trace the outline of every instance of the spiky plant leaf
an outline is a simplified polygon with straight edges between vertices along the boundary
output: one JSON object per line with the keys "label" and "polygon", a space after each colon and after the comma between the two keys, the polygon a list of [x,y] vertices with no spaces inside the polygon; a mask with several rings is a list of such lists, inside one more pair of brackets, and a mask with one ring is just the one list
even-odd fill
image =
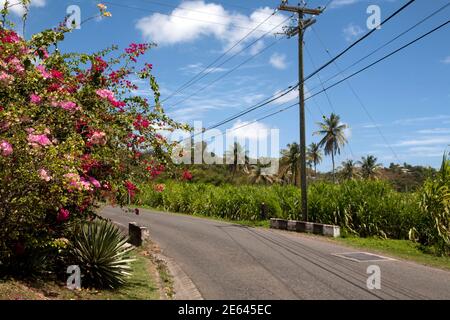
{"label": "spiky plant leaf", "polygon": [[79,231],[75,236],[71,246],[71,253],[79,265],[83,276],[83,285],[99,288],[108,288],[113,289],[123,285],[131,274],[131,270],[130,263],[135,260],[130,258],[130,252],[133,248],[127,241],[127,237],[122,235],[117,227],[108,221],[100,220],[96,220],[82,226]]}

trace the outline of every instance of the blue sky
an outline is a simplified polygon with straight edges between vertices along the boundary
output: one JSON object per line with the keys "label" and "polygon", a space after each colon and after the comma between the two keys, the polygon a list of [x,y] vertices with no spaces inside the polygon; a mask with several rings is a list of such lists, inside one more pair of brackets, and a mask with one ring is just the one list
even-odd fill
{"label": "blue sky", "polygon": [[[347,131],[349,143],[337,158],[337,162],[373,154],[385,165],[394,162],[439,166],[444,151],[450,143],[450,30],[448,26],[350,80],[351,86],[361,100],[361,104],[348,85],[344,83],[328,91],[331,105],[324,93],[307,101],[307,142],[317,142],[319,138],[312,135],[323,113],[328,115],[334,110],[351,129]],[[253,1],[223,0],[219,1],[137,0],[124,1],[114,0],[104,2],[112,13],[112,18],[90,21],[68,36],[62,50],[92,52],[114,44],[124,47],[131,42],[153,41],[158,43],[158,47],[150,51],[145,59],[153,65],[164,99],[267,17],[280,2],[273,0]],[[166,101],[164,105],[174,118],[181,121],[203,121],[205,127],[246,108],[297,82],[297,39],[283,39],[262,53],[257,54],[276,39],[269,35],[184,91]],[[330,58],[318,39],[317,34],[331,54],[337,53],[367,31],[367,7],[374,4],[380,6],[383,19],[407,2],[399,0],[335,0],[318,19],[314,26],[315,32],[307,31],[304,42],[310,54],[305,51],[305,73],[309,74],[315,69],[309,55],[317,68]],[[337,61],[339,68],[344,68],[449,2],[448,0],[418,0],[403,12]],[[62,19],[68,6],[73,4],[81,7],[82,20],[97,14],[96,1],[35,0],[31,8],[26,31],[28,35],[54,25]],[[298,108],[294,108],[236,131],[238,135],[254,138],[256,130],[276,128],[280,130],[280,146],[298,140]],[[450,15],[450,7],[447,8],[370,58],[350,70],[351,73],[447,20]],[[287,13],[279,13],[270,19],[224,59],[287,19]],[[271,104],[220,128],[224,129],[240,126],[281,108],[281,104]],[[199,93],[172,107],[243,61],[252,57],[249,62]],[[310,93],[320,89],[319,79],[315,76],[305,84]],[[336,65],[331,65],[320,73],[322,81],[337,73]],[[309,0],[309,8],[324,5],[328,0]],[[331,166],[330,158],[325,160],[318,169],[329,170]]]}

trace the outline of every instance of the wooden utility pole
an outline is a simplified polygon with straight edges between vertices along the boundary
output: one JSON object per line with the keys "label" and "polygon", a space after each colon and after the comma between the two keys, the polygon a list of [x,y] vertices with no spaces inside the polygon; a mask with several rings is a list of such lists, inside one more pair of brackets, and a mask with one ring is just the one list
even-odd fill
{"label": "wooden utility pole", "polygon": [[309,9],[299,4],[296,6],[287,6],[287,0],[283,0],[281,4],[277,10],[297,13],[298,19],[298,26],[290,27],[285,30],[285,33],[289,38],[298,35],[298,46],[299,88],[298,86],[299,94],[299,113],[300,117],[299,121],[300,127],[300,162],[301,194],[302,212],[304,221],[308,221],[307,187],[306,160],[306,141],[305,108],[304,74],[303,53],[303,45],[304,33],[307,28],[317,21],[313,18],[304,19],[305,15],[310,15],[314,16],[319,15],[324,11],[320,7],[317,9]]}

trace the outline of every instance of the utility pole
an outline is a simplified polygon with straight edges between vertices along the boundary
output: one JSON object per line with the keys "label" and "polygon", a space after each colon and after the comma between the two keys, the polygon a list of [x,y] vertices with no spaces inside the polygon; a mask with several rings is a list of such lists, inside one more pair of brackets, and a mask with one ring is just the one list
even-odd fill
{"label": "utility pole", "polygon": [[297,13],[298,19],[298,25],[294,27],[289,27],[285,30],[285,34],[290,38],[298,34],[298,58],[299,88],[298,86],[299,94],[299,100],[300,148],[300,163],[301,193],[301,198],[303,218],[304,221],[308,221],[307,187],[306,160],[306,137],[305,104],[304,77],[303,47],[304,33],[307,28],[317,21],[313,18],[304,19],[305,15],[310,15],[315,16],[319,15],[324,11],[320,7],[317,9],[309,9],[299,4],[296,6],[287,6],[288,0],[284,0],[277,10]]}

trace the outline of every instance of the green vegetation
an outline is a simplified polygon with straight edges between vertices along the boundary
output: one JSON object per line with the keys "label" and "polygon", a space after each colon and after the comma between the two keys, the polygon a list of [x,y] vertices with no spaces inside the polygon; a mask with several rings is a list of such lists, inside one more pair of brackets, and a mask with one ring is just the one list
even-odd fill
{"label": "green vegetation", "polygon": [[[429,252],[443,255],[448,254],[449,215],[450,201],[448,183],[450,179],[449,161],[445,160],[438,179],[429,179],[421,191],[413,193],[399,193],[388,182],[375,179],[361,180],[345,180],[338,184],[326,182],[317,182],[310,185],[308,193],[311,220],[319,223],[334,224],[341,226],[345,232],[351,235],[363,237],[377,236],[386,239],[410,239],[427,246]],[[166,184],[164,190],[156,189],[150,185],[141,185],[136,204],[173,212],[214,217],[235,221],[263,221],[273,217],[289,219],[301,219],[300,198],[300,190],[293,186],[272,185],[268,186],[240,186],[228,185],[216,186],[209,184],[172,182]]]}
{"label": "green vegetation", "polygon": [[[378,236],[402,239],[407,239],[411,229],[418,225],[423,217],[418,204],[419,200],[418,194],[404,194],[396,192],[388,183],[381,181],[348,180],[338,185],[324,182],[313,183],[309,189],[309,201],[311,220],[322,223],[339,225],[351,233],[360,236]],[[300,198],[300,190],[292,186],[242,186],[224,185],[219,187],[207,184],[200,184],[169,182],[162,193],[149,186],[140,187],[141,192],[138,196],[138,203],[167,211],[223,218],[235,221],[247,220],[252,221],[258,221],[273,217],[289,219],[301,219]]]}
{"label": "green vegetation", "polygon": [[0,279],[0,299],[15,300],[35,300],[50,299],[67,300],[71,299],[80,300],[155,300],[160,298],[159,291],[154,274],[150,272],[153,267],[152,261],[141,252],[136,252],[136,259],[130,264],[133,269],[133,273],[125,285],[115,290],[102,290],[92,289],[70,290],[65,287],[61,281],[44,279],[16,279],[12,278]]}
{"label": "green vegetation", "polygon": [[129,258],[129,254],[132,249],[131,245],[127,243],[128,238],[120,233],[119,229],[109,221],[101,220],[97,220],[84,225],[77,231],[69,247],[70,254],[73,258],[74,264],[79,265],[83,272],[83,286],[102,288],[109,288],[113,289],[124,285],[127,279],[130,275],[131,268],[130,264],[133,260]]}

